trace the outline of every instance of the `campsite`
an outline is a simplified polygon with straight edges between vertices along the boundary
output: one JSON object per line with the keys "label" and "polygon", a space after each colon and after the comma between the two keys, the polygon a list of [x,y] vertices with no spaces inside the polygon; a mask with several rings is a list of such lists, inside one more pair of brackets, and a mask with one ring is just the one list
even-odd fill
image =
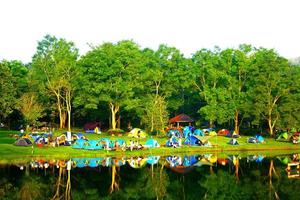
{"label": "campsite", "polygon": [[257,0],[213,0],[209,1],[189,0],[156,0],[148,1],[132,0],[90,1],[28,0],[0,1],[1,32],[0,37],[0,200],[99,200],[228,200],[295,200],[300,199],[300,31],[298,27],[300,16],[300,1],[292,0],[261,1]]}

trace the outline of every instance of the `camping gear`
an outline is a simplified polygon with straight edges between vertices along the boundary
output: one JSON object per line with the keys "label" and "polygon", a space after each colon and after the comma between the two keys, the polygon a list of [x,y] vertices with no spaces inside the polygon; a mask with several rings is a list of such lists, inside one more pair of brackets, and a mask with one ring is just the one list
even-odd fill
{"label": "camping gear", "polygon": [[198,156],[192,155],[194,156],[184,156],[182,165],[186,167],[191,166],[192,166],[198,162]]}
{"label": "camping gear", "polygon": [[100,162],[101,162],[102,159],[100,158],[87,158],[85,162],[88,167],[95,168],[93,167],[98,167]]}
{"label": "camping gear", "polygon": [[193,134],[197,136],[204,136],[204,132],[202,130],[198,129],[194,130]]}
{"label": "camping gear", "polygon": [[258,143],[264,143],[265,141],[263,137],[261,135],[257,134],[256,137],[256,141],[257,139]]}
{"label": "camping gear", "polygon": [[166,142],[166,146],[169,147],[175,147],[179,146],[179,142],[177,137],[174,136],[172,137]]}
{"label": "camping gear", "polygon": [[159,143],[155,140],[154,139],[151,139],[147,140],[144,146],[144,147],[151,148],[155,148],[160,147]]}
{"label": "camping gear", "polygon": [[185,145],[196,146],[201,146],[203,144],[201,140],[194,135],[191,135],[187,137],[184,142]]}
{"label": "camping gear", "polygon": [[217,135],[220,136],[225,136],[231,133],[230,132],[228,129],[222,129],[218,131]]}
{"label": "camping gear", "polygon": [[180,137],[181,136],[179,130],[175,129],[170,129],[167,134],[167,135],[169,138],[173,136]]}
{"label": "camping gear", "polygon": [[234,138],[233,138],[229,140],[228,144],[233,145],[239,145],[238,141]]}
{"label": "camping gear", "polygon": [[135,128],[131,130],[128,135],[129,137],[140,138],[146,138],[147,135],[146,132],[138,128]]}
{"label": "camping gear", "polygon": [[147,160],[148,159],[139,157],[137,158],[131,158],[128,160],[127,160],[129,164],[132,168],[141,168],[145,166],[147,162]]}
{"label": "camping gear", "polygon": [[112,149],[114,146],[114,144],[110,139],[106,138],[102,138],[100,141],[100,143],[103,147],[103,149]]}
{"label": "camping gear", "polygon": [[88,140],[90,141],[86,141],[83,146],[84,149],[89,150],[96,150],[103,149],[103,145],[101,144],[99,140]]}
{"label": "camping gear", "polygon": [[258,143],[257,139],[254,137],[252,137],[248,139],[247,142],[248,143]]}
{"label": "camping gear", "polygon": [[84,129],[86,133],[98,133],[97,130],[98,132],[101,126],[100,122],[89,122],[84,125]]}
{"label": "camping gear", "polygon": [[160,156],[148,156],[147,159],[147,163],[151,165],[157,164],[160,158]]}
{"label": "camping gear", "polygon": [[82,168],[86,166],[86,159],[84,158],[72,158],[72,161],[75,166],[79,168]]}
{"label": "camping gear", "polygon": [[84,143],[88,140],[81,139],[76,140],[75,142],[72,146],[72,148],[77,149],[83,149],[84,147]]}
{"label": "camping gear", "polygon": [[47,139],[41,136],[37,138],[34,142],[34,143],[38,145],[39,144],[46,144],[47,142],[46,143]]}
{"label": "camping gear", "polygon": [[32,144],[32,142],[27,138],[21,138],[17,140],[14,144],[14,145],[19,146],[31,146]]}
{"label": "camping gear", "polygon": [[190,126],[186,126],[185,128],[184,126],[183,133],[183,137],[186,138],[191,135],[192,135],[192,128]]}
{"label": "camping gear", "polygon": [[275,139],[277,140],[281,139],[288,140],[289,136],[290,135],[286,132],[282,133]]}

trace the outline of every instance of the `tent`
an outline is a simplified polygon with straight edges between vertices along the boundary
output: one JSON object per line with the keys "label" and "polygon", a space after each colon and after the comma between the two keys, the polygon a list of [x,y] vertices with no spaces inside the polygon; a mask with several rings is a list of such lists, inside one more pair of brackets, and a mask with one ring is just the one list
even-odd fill
{"label": "tent", "polygon": [[170,129],[167,134],[167,135],[169,138],[173,136],[180,137],[180,133],[179,130],[174,129]]}
{"label": "tent", "polygon": [[100,158],[87,158],[86,160],[86,164],[87,166],[92,168],[100,166],[99,165],[99,163],[103,160]]}
{"label": "tent", "polygon": [[239,138],[240,136],[233,131],[229,133],[224,137],[236,138]]}
{"label": "tent", "polygon": [[72,158],[73,163],[76,167],[81,168],[85,167],[86,165],[86,159],[84,158]]}
{"label": "tent", "polygon": [[85,131],[90,130],[94,130],[97,126],[99,129],[101,125],[100,122],[89,122],[84,125],[84,129]]}
{"label": "tent", "polygon": [[141,168],[145,166],[147,162],[147,160],[148,159],[139,157],[135,159],[133,158],[128,159],[130,160],[126,160],[128,161],[130,166],[133,168]]}
{"label": "tent", "polygon": [[192,128],[191,126],[185,126],[183,130],[183,137],[186,138],[191,135],[192,135],[192,131],[193,133]]}
{"label": "tent", "polygon": [[256,138],[259,144],[260,143],[265,143],[265,141],[263,137],[261,135],[258,134],[257,133]]}
{"label": "tent", "polygon": [[277,140],[281,139],[288,140],[289,136],[290,135],[286,132],[282,133],[275,139]]}
{"label": "tent", "polygon": [[195,165],[198,161],[198,156],[192,155],[194,156],[184,156],[182,165],[186,167]]}
{"label": "tent", "polygon": [[155,140],[154,139],[150,139],[148,140],[147,140],[144,146],[148,148],[153,148],[160,147],[159,143]]}
{"label": "tent", "polygon": [[29,139],[25,138],[21,138],[17,140],[14,144],[14,145],[19,146],[31,146],[32,144],[32,143]]}
{"label": "tent", "polygon": [[157,164],[160,158],[160,156],[148,156],[147,159],[147,163],[151,165]]}
{"label": "tent", "polygon": [[138,128],[135,128],[131,130],[128,135],[129,137],[140,138],[146,138],[147,135],[146,132]]}
{"label": "tent", "polygon": [[76,140],[75,142],[72,146],[72,148],[79,149],[83,149],[84,147],[84,143],[88,140],[81,139]]}
{"label": "tent", "polygon": [[230,132],[228,129],[222,129],[218,131],[217,135],[220,136],[225,136],[231,133]]}
{"label": "tent", "polygon": [[252,138],[248,138],[247,143],[258,143],[257,139],[255,138],[257,137],[250,137]]}
{"label": "tent", "polygon": [[184,114],[179,114],[181,115],[178,115],[170,119],[169,122],[170,124],[177,123],[177,127],[179,127],[179,124],[182,123],[191,123],[195,121],[190,117],[189,116]]}
{"label": "tent", "polygon": [[233,145],[239,145],[238,141],[234,138],[233,138],[229,140],[228,144]]}
{"label": "tent", "polygon": [[169,147],[174,147],[179,146],[179,142],[177,137],[174,136],[172,137],[168,140],[167,139],[166,146]]}
{"label": "tent", "polygon": [[202,145],[202,141],[194,135],[191,135],[187,137],[184,142],[185,145],[197,146],[201,146]]}
{"label": "tent", "polygon": [[204,132],[202,130],[198,129],[194,130],[193,134],[197,136],[204,136]]}
{"label": "tent", "polygon": [[46,144],[47,142],[46,143],[47,139],[41,136],[37,138],[34,142],[36,144]]}
{"label": "tent", "polygon": [[103,147],[104,149],[108,149],[106,148],[110,149],[114,147],[114,144],[110,139],[106,138],[102,138],[100,141],[100,143]]}
{"label": "tent", "polygon": [[90,141],[86,141],[83,146],[84,149],[89,150],[96,150],[103,149],[103,145],[101,144],[99,140],[88,140]]}

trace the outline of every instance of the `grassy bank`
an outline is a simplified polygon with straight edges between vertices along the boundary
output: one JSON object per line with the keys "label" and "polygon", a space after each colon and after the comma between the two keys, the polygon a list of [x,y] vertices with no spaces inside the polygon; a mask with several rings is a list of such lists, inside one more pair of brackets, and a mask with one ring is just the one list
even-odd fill
{"label": "grassy bank", "polygon": [[[280,142],[276,141],[272,138],[266,138],[266,144],[250,144],[246,142],[248,137],[243,136],[237,139],[240,145],[234,146],[227,144],[229,138],[220,136],[210,137],[212,138],[205,137],[202,139],[208,139],[213,145],[213,147],[206,147],[184,146],[179,148],[163,147],[152,149],[137,150],[131,151],[128,150],[124,152],[120,151],[92,150],[73,149],[69,146],[51,147],[46,146],[39,148],[35,145],[31,147],[19,147],[13,145],[15,139],[10,136],[19,132],[9,131],[1,131],[0,132],[0,157],[2,160],[27,159],[43,157],[41,158],[56,158],[67,159],[71,157],[94,157],[117,156],[135,156],[158,155],[191,154],[199,154],[214,153],[222,155],[223,154],[240,154],[244,155],[257,154],[261,154],[268,155],[277,154],[300,153],[300,146],[285,142]],[[99,135],[93,134],[84,134],[89,139],[99,139],[105,137],[114,140],[118,138],[122,138],[128,142],[132,139],[127,136],[112,136],[104,133]],[[169,138],[158,138],[153,136],[161,145],[166,143]],[[149,136],[148,138],[139,140],[142,144],[151,137]],[[57,132],[54,134],[59,134],[62,132]]]}

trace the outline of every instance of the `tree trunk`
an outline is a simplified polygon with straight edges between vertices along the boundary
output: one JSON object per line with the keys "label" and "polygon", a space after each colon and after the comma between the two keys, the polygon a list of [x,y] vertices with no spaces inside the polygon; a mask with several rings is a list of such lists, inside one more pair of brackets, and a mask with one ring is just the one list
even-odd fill
{"label": "tree trunk", "polygon": [[239,110],[236,110],[234,120],[235,124],[235,128],[234,129],[235,133],[239,135],[239,120],[238,122],[239,118],[238,120],[239,116]]}
{"label": "tree trunk", "polygon": [[65,99],[66,105],[68,116],[68,131],[71,132],[71,109],[72,111],[71,102],[71,91],[68,91],[67,90]]}
{"label": "tree trunk", "polygon": [[272,137],[273,135],[273,130],[272,119],[269,115],[268,122],[268,123],[270,134]]}
{"label": "tree trunk", "polygon": [[111,127],[113,130],[116,129],[116,115],[119,110],[119,106],[118,105],[114,105],[114,104],[110,102],[109,105],[111,112],[111,126],[113,127]]}

